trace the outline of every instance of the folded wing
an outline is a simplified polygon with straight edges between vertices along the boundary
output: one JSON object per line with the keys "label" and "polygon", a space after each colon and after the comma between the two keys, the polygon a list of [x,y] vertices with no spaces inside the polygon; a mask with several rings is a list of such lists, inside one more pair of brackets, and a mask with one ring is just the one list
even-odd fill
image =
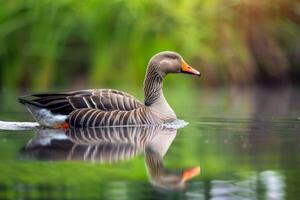
{"label": "folded wing", "polygon": [[55,114],[67,115],[76,109],[87,108],[97,109],[105,111],[115,111],[113,110],[128,111],[133,110],[142,106],[143,104],[133,96],[127,93],[116,90],[108,89],[96,89],[92,90],[83,90],[63,93],[45,94],[37,94],[21,97],[19,99],[21,103],[25,104],[29,104],[33,105],[37,107],[44,108],[50,111]]}

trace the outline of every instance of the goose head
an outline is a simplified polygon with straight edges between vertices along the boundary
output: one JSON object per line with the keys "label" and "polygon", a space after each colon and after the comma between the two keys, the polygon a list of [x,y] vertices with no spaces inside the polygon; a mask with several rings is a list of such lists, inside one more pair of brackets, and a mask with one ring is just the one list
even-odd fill
{"label": "goose head", "polygon": [[182,57],[182,56],[175,52],[169,51],[165,51],[157,54],[152,57],[148,65],[148,69],[151,70],[155,69],[161,77],[165,77],[168,73],[185,73],[200,76],[200,72],[190,66],[186,63]]}

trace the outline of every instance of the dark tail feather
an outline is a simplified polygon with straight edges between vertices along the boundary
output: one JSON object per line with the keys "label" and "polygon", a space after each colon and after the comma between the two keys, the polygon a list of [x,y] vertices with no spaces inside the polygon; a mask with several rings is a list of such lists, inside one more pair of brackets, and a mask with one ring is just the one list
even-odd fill
{"label": "dark tail feather", "polygon": [[30,96],[22,96],[18,98],[19,102],[25,105],[28,104],[33,105],[38,107],[42,107],[42,105],[34,101],[29,99]]}
{"label": "dark tail feather", "polygon": [[46,93],[41,93],[39,94],[34,94],[30,96],[39,97],[50,97],[55,96],[59,97],[60,96],[64,97],[69,96],[67,95],[72,93],[48,93],[50,94]]}
{"label": "dark tail feather", "polygon": [[43,97],[38,97],[35,95],[26,95],[28,96],[23,96],[19,97],[18,101],[28,107],[28,105],[34,106],[38,108],[44,108],[49,110],[54,114],[60,114],[67,115],[73,111],[74,109],[67,99],[67,97],[63,97],[63,95],[58,96],[52,95],[46,95]]}

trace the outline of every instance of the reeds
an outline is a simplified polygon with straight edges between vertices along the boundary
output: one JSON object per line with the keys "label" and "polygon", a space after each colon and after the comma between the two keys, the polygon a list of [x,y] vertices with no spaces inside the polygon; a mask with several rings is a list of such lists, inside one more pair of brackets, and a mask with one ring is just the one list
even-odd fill
{"label": "reeds", "polygon": [[[297,80],[300,74],[299,65],[300,49],[299,36],[300,15],[297,9],[300,5],[297,1],[277,0],[246,0],[242,1],[232,0],[225,1],[217,0],[188,0],[164,1],[158,0],[132,1],[114,0],[110,1],[98,0],[88,0],[84,1],[66,0],[55,1],[47,0],[22,0],[6,1],[2,0],[0,8],[0,54],[1,78],[0,83],[3,88],[28,88],[40,90],[51,87],[88,85],[93,86],[109,86],[129,84],[134,85],[141,85],[144,76],[145,66],[152,55],[163,50],[172,50],[180,52],[191,65],[203,72],[204,76],[199,80],[208,85],[238,84],[243,85],[261,82],[266,83],[277,83],[286,82],[290,79]],[[185,82],[184,78],[176,81]]]}

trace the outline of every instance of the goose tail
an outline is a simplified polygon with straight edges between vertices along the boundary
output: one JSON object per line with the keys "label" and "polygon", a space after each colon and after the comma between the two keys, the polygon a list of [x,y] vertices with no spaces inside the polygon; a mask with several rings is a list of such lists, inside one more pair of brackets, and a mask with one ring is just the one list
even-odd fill
{"label": "goose tail", "polygon": [[18,98],[19,102],[23,104],[32,115],[35,119],[41,126],[50,127],[60,127],[61,124],[64,124],[66,119],[67,119],[68,115],[53,113],[48,109],[44,106],[38,102],[31,100],[30,101],[30,96],[22,96]]}

